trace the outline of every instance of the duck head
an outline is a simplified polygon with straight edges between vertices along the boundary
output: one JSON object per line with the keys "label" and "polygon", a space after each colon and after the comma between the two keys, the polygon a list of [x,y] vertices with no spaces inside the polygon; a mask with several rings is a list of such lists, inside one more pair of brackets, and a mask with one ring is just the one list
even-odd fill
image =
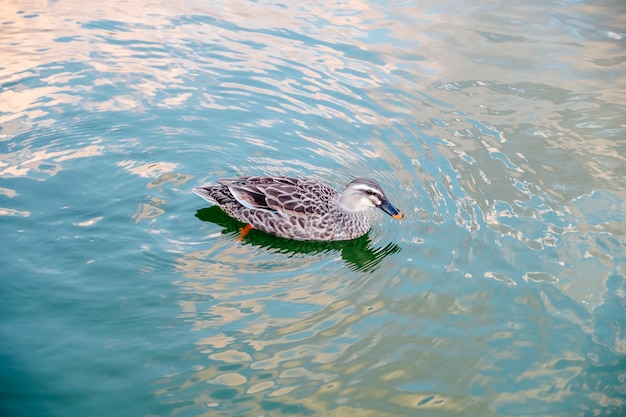
{"label": "duck head", "polygon": [[403,213],[390,203],[380,185],[375,180],[367,178],[357,178],[348,184],[341,196],[339,204],[345,209],[352,211],[360,211],[376,207],[382,210],[393,218],[399,219],[403,218]]}

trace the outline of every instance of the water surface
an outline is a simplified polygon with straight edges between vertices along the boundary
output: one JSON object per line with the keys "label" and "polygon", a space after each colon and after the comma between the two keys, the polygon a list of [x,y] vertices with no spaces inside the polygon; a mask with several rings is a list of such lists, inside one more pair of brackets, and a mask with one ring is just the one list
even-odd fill
{"label": "water surface", "polygon": [[[626,256],[626,76],[625,3],[618,1],[475,1],[282,3],[262,1],[128,3],[61,0],[56,2],[4,1],[0,17],[0,221],[2,280],[0,299],[0,411],[6,416],[235,416],[320,415],[339,416],[626,416],[625,262]],[[356,241],[327,244],[292,242],[254,231],[239,241],[239,225],[191,193],[192,187],[224,177],[262,173],[313,177],[339,189],[356,176],[375,177],[406,216],[400,223],[380,213],[370,233]]]}

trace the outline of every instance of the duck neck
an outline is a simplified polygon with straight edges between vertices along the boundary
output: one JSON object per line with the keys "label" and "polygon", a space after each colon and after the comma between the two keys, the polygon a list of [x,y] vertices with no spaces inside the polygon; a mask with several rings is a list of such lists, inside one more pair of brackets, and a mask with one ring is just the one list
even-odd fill
{"label": "duck neck", "polygon": [[364,205],[359,195],[347,189],[344,193],[339,196],[338,201],[338,206],[344,210],[348,212],[359,212],[372,207],[370,206]]}

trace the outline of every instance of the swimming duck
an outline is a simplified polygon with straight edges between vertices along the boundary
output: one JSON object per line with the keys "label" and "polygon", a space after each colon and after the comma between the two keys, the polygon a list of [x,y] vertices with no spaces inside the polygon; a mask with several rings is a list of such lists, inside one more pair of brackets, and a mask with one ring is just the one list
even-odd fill
{"label": "swimming duck", "polygon": [[401,219],[404,215],[389,202],[381,187],[375,180],[367,178],[358,178],[349,183],[341,195],[329,186],[311,179],[303,179],[281,176],[249,176],[240,178],[222,179],[218,180],[218,185],[210,185],[194,188],[193,192],[212,204],[216,204],[230,216],[259,230],[280,237],[298,240],[333,241],[356,239],[368,232],[373,222],[372,208],[377,207],[396,219]]}

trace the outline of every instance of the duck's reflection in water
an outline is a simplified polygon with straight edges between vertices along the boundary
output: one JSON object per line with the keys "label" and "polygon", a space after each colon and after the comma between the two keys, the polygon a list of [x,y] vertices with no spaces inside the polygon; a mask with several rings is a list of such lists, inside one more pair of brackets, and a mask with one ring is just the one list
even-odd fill
{"label": "duck's reflection in water", "polygon": [[253,229],[244,235],[240,232],[246,225],[230,217],[217,206],[213,206],[196,211],[196,217],[201,220],[211,222],[224,228],[222,234],[234,236],[240,236],[240,243],[247,245],[252,245],[264,248],[270,248],[275,251],[290,256],[297,254],[312,254],[336,251],[341,253],[342,258],[350,268],[356,271],[369,272],[375,271],[384,258],[389,255],[400,251],[400,247],[394,243],[390,243],[383,247],[375,248],[371,246],[371,239],[368,233],[361,237],[353,240],[332,242],[298,241],[281,238]]}

